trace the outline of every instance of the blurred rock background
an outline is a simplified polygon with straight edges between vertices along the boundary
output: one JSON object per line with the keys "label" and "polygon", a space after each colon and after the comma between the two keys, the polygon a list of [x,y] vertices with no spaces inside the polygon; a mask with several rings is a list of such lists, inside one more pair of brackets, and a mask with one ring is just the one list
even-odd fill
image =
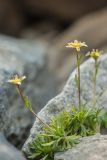
{"label": "blurred rock background", "polygon": [[[19,105],[19,99],[17,99],[17,95],[13,96],[15,92],[11,93],[12,91],[11,86],[5,84],[4,80],[10,76],[14,73],[23,74],[27,75],[28,79],[23,87],[26,93],[30,96],[31,100],[36,107],[34,108],[38,113],[48,101],[59,93],[60,93],[68,77],[71,72],[75,67],[75,55],[72,50],[66,48],[66,43],[67,43],[76,39],[81,41],[85,41],[89,46],[88,50],[83,50],[83,53],[86,53],[89,49],[98,48],[104,51],[104,54],[107,50],[107,0],[80,0],[36,0],[0,0],[0,66],[1,78],[0,88],[5,88],[5,91],[1,93],[0,102],[0,119],[2,123],[0,125],[5,127],[0,128],[0,132],[3,132],[8,140],[20,149],[27,137],[34,120],[34,117],[27,111],[21,108],[23,107],[20,101]],[[4,115],[8,115],[9,122],[13,122],[7,126],[5,120]],[[14,97],[14,100],[11,98]]]}
{"label": "blurred rock background", "polygon": [[[44,0],[35,1],[35,0],[9,0],[3,0],[5,1],[0,0],[0,31],[3,33],[11,35],[18,36],[20,35],[21,31],[32,26],[34,26],[35,30],[36,33],[38,26],[42,26],[38,28],[44,28],[44,30],[49,27],[52,31],[55,26],[57,31],[59,30],[57,29],[63,29],[74,22],[76,20],[86,14],[88,14],[93,11],[96,11],[106,6],[107,5],[107,1],[105,0],[99,1],[101,0],[89,0],[91,1],[85,0],[80,0],[82,1],[76,0],[53,0],[55,1],[49,0],[45,0],[45,2],[44,4]],[[46,24],[46,26],[43,26],[43,24]]]}
{"label": "blurred rock background", "polygon": [[[55,72],[58,77],[59,85],[62,87],[70,72],[75,66],[73,59],[74,59],[74,55],[69,50],[65,48],[66,43],[72,40],[77,39],[85,41],[89,44],[90,48],[106,48],[106,43],[107,39],[106,36],[107,32],[106,28],[107,22],[106,15],[107,17],[107,1],[105,0],[99,1],[101,0],[80,0],[82,1],[76,0],[46,0],[41,0],[37,1],[33,0],[3,0],[5,1],[0,0],[0,32],[3,34],[13,36],[19,38],[34,39],[48,46],[46,52],[49,60],[47,63],[49,64],[49,68],[52,69],[52,72]],[[72,60],[69,58],[72,57]]]}
{"label": "blurred rock background", "polygon": [[[106,18],[107,14],[107,1],[105,0],[99,1],[101,0],[80,0],[82,1],[76,0],[46,0],[41,0],[37,1],[33,0],[3,0],[5,1],[0,0],[0,32],[3,34],[13,36],[20,38],[35,39],[48,45],[47,52],[46,52],[49,58],[48,64],[51,69],[56,72],[57,67],[57,73],[60,83],[64,81],[67,77],[69,73],[75,64],[71,64],[70,56],[72,56],[67,49],[64,49],[66,43],[72,40],[77,39],[85,41],[89,44],[90,48],[97,47],[97,48],[101,47],[106,46],[107,36],[106,26],[107,22]],[[69,52],[67,53],[64,52]]]}

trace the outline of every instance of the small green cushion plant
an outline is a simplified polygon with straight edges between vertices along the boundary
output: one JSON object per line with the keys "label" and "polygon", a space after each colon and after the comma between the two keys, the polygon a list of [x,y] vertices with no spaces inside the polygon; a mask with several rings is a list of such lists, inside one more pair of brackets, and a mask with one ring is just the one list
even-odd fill
{"label": "small green cushion plant", "polygon": [[78,143],[79,136],[70,134],[69,130],[70,120],[71,122],[71,117],[69,113],[70,112],[65,111],[63,112],[62,112],[55,117],[51,119],[51,121],[49,125],[50,127],[50,129],[45,127],[43,130],[43,133],[38,135],[30,146],[29,145],[30,150],[30,154],[29,159],[38,159],[43,158],[47,160],[52,159],[53,159],[54,153],[56,153],[58,151],[62,151],[69,148],[75,144]]}
{"label": "small green cushion plant", "polygon": [[79,142],[79,138],[81,137],[94,135],[95,133],[100,131],[100,127],[102,124],[102,122],[105,126],[104,116],[105,112],[101,109],[89,109],[83,106],[81,106],[81,109],[75,108],[77,107],[72,107],[71,111],[64,111],[58,114],[56,117],[52,118],[50,123],[49,126],[51,129],[45,127],[43,130],[43,133],[38,135],[34,140],[32,144],[30,144],[29,148],[30,150],[29,155],[29,159],[32,160],[37,160],[43,158],[45,159],[43,160],[50,160],[54,159],[54,153],[65,150],[71,148],[76,144]]}

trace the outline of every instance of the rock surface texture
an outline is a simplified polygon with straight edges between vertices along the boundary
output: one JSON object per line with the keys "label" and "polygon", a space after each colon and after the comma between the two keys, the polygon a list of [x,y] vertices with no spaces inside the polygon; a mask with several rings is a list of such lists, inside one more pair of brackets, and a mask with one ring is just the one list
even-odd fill
{"label": "rock surface texture", "polygon": [[46,47],[45,45],[35,41],[21,40],[15,39],[8,37],[0,36],[0,131],[5,133],[5,134],[12,143],[17,144],[21,142],[22,144],[26,137],[26,134],[29,129],[33,123],[34,117],[30,112],[30,111],[25,109],[22,102],[19,97],[14,86],[6,82],[13,74],[25,75],[28,77],[27,78],[24,83],[23,82],[22,89],[23,89],[25,94],[28,95],[31,100],[32,104],[36,104],[33,107],[36,112],[37,112],[44,106],[47,101],[53,97],[56,93],[55,81],[54,75],[51,75],[51,74],[47,68],[47,66],[46,61],[47,61],[45,53],[46,51]]}
{"label": "rock surface texture", "polygon": [[[74,78],[76,73],[76,69],[70,76],[67,83],[64,88],[62,92],[57,96],[48,102],[46,106],[39,112],[38,116],[46,122],[48,123],[52,117],[53,116],[57,114],[68,106],[68,107],[72,107],[72,105],[78,105],[78,99],[76,86]],[[83,104],[87,103],[88,106],[91,107],[93,106],[92,100],[93,94],[93,90],[92,75],[94,71],[93,69],[94,63],[93,59],[89,59],[88,61],[84,62],[81,66],[81,99]],[[97,93],[98,99],[97,103],[98,107],[104,107],[107,111],[107,55],[103,55],[100,60],[100,65],[99,72],[97,78]],[[23,147],[23,151],[27,154],[28,153],[28,149],[29,143],[31,143],[34,138],[41,130],[42,125],[36,120],[31,130],[30,136],[26,142]],[[99,97],[99,95],[103,92],[102,96]]]}
{"label": "rock surface texture", "polygon": [[21,153],[22,152],[20,152],[7,141],[4,136],[0,133],[0,160],[25,160],[25,159]]}
{"label": "rock surface texture", "polygon": [[78,144],[73,148],[61,153],[57,153],[54,158],[54,160],[106,160],[107,158],[107,136],[103,136],[97,135],[95,136],[83,138],[82,139],[80,143]]}

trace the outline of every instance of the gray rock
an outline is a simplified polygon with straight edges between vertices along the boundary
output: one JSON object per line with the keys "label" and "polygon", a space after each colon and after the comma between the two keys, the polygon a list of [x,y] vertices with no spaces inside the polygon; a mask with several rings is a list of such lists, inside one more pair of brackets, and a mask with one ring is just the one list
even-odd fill
{"label": "gray rock", "polygon": [[28,132],[31,127],[32,124],[35,117],[27,110],[24,108],[23,104],[18,95],[14,86],[11,85],[6,82],[12,75],[16,73],[21,75],[25,75],[28,77],[27,78],[24,83],[23,82],[22,88],[26,94],[27,95],[28,95],[31,100],[32,104],[34,104],[33,108],[37,112],[43,107],[48,100],[52,98],[56,93],[55,80],[54,76],[47,68],[47,63],[46,52],[47,46],[44,44],[35,41],[23,40],[14,39],[9,37],[1,36],[0,37],[0,131],[2,131],[11,142],[18,145],[19,144],[24,142]]}
{"label": "gray rock", "polygon": [[3,134],[0,133],[0,160],[25,160],[25,159],[21,153],[22,152],[20,152],[7,141],[3,135]]}
{"label": "gray rock", "polygon": [[[50,119],[55,115],[59,113],[59,112],[63,110],[68,106],[68,107],[72,107],[72,105],[78,105],[78,99],[75,81],[74,78],[77,70],[75,70],[70,76],[67,83],[64,88],[62,92],[57,96],[48,102],[46,106],[38,113],[38,116],[47,123],[49,123]],[[93,106],[92,100],[93,94],[93,89],[92,76],[90,76],[93,72],[94,71],[93,67],[94,63],[93,59],[89,59],[88,61],[84,62],[81,66],[81,99],[83,104],[87,103],[88,106],[91,107]],[[107,93],[106,95],[107,89],[107,55],[103,55],[100,60],[101,64],[100,65],[99,72],[97,78],[97,96],[103,92],[102,96],[98,97],[97,103],[98,107],[104,107],[107,111]],[[28,138],[23,147],[23,151],[27,154],[29,150],[28,147],[30,143],[32,143],[33,140],[40,131],[41,133],[42,124],[37,120],[36,120],[31,130],[29,138]]]}
{"label": "gray rock", "polygon": [[105,136],[106,135],[101,136],[99,135],[95,135],[95,136],[83,138],[82,137],[81,142],[74,147],[73,148],[61,153],[61,152],[56,154],[54,158],[54,160],[106,160],[107,158],[107,135]]}
{"label": "gray rock", "polygon": [[6,132],[6,130],[9,126],[11,122],[10,118],[8,114],[8,110],[9,106],[8,103],[9,105],[7,97],[5,93],[5,89],[3,83],[5,80],[7,74],[8,76],[8,73],[6,71],[0,70],[0,132]]}

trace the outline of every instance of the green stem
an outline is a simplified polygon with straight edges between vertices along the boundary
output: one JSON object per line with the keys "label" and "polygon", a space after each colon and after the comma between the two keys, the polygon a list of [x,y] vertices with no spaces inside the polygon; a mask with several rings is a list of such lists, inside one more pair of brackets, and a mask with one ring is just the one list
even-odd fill
{"label": "green stem", "polygon": [[[25,106],[26,106],[24,96],[19,85],[16,85],[18,92]],[[40,119],[36,113],[35,113],[33,109],[29,110],[32,112],[41,123],[50,129],[52,129],[48,126],[50,125],[48,125]]]}
{"label": "green stem", "polygon": [[80,84],[80,63],[78,51],[76,55],[77,55],[77,64],[78,74],[77,72],[78,76],[78,101],[79,109],[81,109],[81,99],[80,95],[81,97]]}
{"label": "green stem", "polygon": [[97,71],[97,59],[95,59],[95,67],[94,80],[94,86],[93,95],[94,93],[93,98],[93,104],[95,108],[96,106],[96,83]]}

